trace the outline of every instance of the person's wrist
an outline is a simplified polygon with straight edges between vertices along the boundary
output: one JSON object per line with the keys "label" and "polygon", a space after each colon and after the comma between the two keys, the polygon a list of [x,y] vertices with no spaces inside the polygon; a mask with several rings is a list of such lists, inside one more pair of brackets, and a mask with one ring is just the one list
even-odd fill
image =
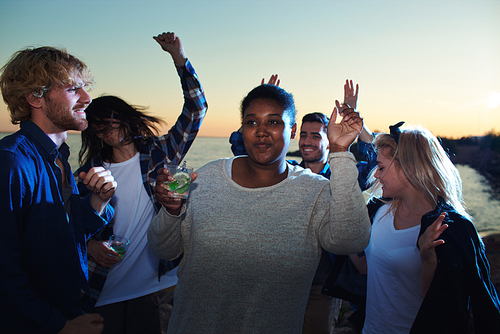
{"label": "person's wrist", "polygon": [[371,133],[367,130],[362,130],[362,131],[358,137],[360,141],[367,143],[371,143],[373,141],[374,137],[372,133]]}
{"label": "person's wrist", "polygon": [[87,253],[93,257],[95,258],[96,256],[95,257],[94,247],[96,242],[98,242],[97,240],[93,239],[89,239],[87,242]]}
{"label": "person's wrist", "polygon": [[180,51],[171,54],[172,57],[175,64],[175,65],[180,66],[185,66],[187,59],[186,55],[185,55],[183,50],[178,50]]}
{"label": "person's wrist", "polygon": [[341,107],[339,111],[339,113],[342,117],[343,116],[345,111],[348,110],[352,109],[353,113],[354,112],[356,111],[354,107],[352,107],[348,104],[343,103],[339,106]]}
{"label": "person's wrist", "polygon": [[93,193],[91,196],[91,204],[95,211],[100,215],[102,215],[106,207],[109,202],[110,198],[106,199],[102,199],[99,195]]}
{"label": "person's wrist", "polygon": [[182,208],[182,204],[180,207],[174,208],[168,207],[165,205],[163,205],[163,207],[170,215],[174,216],[178,216],[181,214]]}
{"label": "person's wrist", "polygon": [[437,257],[435,255],[431,255],[423,254],[421,252],[421,257],[423,265],[424,264],[433,265],[437,264]]}
{"label": "person's wrist", "polygon": [[349,146],[346,147],[344,146],[333,144],[330,143],[330,153],[342,152],[346,152],[349,151]]}
{"label": "person's wrist", "polygon": [[186,62],[187,62],[187,58],[180,58],[178,59],[174,59],[174,64],[177,66],[181,67],[185,66]]}

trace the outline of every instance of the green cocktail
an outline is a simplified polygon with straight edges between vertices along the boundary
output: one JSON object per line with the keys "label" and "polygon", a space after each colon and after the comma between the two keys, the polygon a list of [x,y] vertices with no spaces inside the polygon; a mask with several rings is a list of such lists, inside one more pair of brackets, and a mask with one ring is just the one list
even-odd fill
{"label": "green cocktail", "polygon": [[111,249],[118,253],[118,257],[121,259],[123,259],[126,251],[126,249],[122,243],[118,243],[116,242],[111,245]]}
{"label": "green cocktail", "polygon": [[108,244],[110,248],[114,251],[118,253],[118,257],[121,259],[125,258],[124,257],[130,241],[128,238],[123,237],[119,237],[112,235],[109,240]]}
{"label": "green cocktail", "polygon": [[184,166],[171,165],[167,165],[166,168],[168,168],[169,174],[172,175],[173,179],[172,181],[165,181],[164,183],[172,193],[172,197],[177,198],[187,198],[188,196],[191,183],[191,178],[190,174],[192,173],[192,169]]}

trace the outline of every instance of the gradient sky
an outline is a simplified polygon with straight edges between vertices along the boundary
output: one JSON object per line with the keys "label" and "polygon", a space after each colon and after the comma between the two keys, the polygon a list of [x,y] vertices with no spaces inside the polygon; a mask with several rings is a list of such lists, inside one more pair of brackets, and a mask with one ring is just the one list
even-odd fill
{"label": "gradient sky", "polygon": [[[281,87],[295,95],[298,123],[304,114],[315,111],[331,114],[335,99],[343,99],[343,84],[348,77],[360,85],[358,109],[369,128],[387,131],[389,125],[404,120],[409,123],[424,125],[437,135],[455,138],[500,130],[500,0],[443,0],[281,1],[269,0],[255,1],[233,0],[176,1],[40,0],[34,1],[0,0],[0,65],[5,64],[13,53],[25,47],[46,45],[62,47],[81,59],[90,67],[97,83],[90,95],[95,98],[103,94],[117,95],[131,103],[150,107],[150,111],[172,125],[180,112],[183,102],[179,81],[169,55],[163,51],[151,37],[165,31],[173,31],[178,34],[206,92],[210,109],[198,135],[204,136],[227,137],[240,126],[239,105],[242,98],[265,77],[277,72],[281,79]],[[0,103],[0,131],[15,131],[18,127],[11,124],[3,99]]]}

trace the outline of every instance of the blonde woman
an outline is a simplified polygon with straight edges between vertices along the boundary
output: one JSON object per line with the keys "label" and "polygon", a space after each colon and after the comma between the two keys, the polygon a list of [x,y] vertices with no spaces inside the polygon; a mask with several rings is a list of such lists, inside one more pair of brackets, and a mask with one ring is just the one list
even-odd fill
{"label": "blonde woman", "polygon": [[[375,145],[378,151],[377,166],[374,176],[377,180],[374,186],[376,196],[382,194],[381,198],[371,200],[368,206],[373,223],[370,243],[361,259],[367,267],[367,293],[366,316],[362,333],[469,333],[470,307],[474,313],[474,333],[493,333],[500,329],[499,299],[490,278],[490,268],[484,252],[484,245],[462,203],[460,175],[435,136],[429,130],[419,127],[410,127],[400,130],[402,122],[391,127],[390,134],[379,134],[375,139]],[[362,271],[362,264],[357,266]]]}

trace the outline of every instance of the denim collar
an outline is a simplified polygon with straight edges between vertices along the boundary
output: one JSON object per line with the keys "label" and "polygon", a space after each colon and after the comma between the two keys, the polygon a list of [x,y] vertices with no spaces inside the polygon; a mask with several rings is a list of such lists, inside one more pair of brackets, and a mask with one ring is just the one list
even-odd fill
{"label": "denim collar", "polygon": [[65,142],[58,149],[56,144],[48,137],[46,133],[42,130],[34,123],[30,120],[27,120],[20,123],[21,132],[33,142],[37,146],[39,153],[51,158],[56,159],[59,153],[60,153],[64,159],[64,160],[68,160],[70,154],[69,147]]}

